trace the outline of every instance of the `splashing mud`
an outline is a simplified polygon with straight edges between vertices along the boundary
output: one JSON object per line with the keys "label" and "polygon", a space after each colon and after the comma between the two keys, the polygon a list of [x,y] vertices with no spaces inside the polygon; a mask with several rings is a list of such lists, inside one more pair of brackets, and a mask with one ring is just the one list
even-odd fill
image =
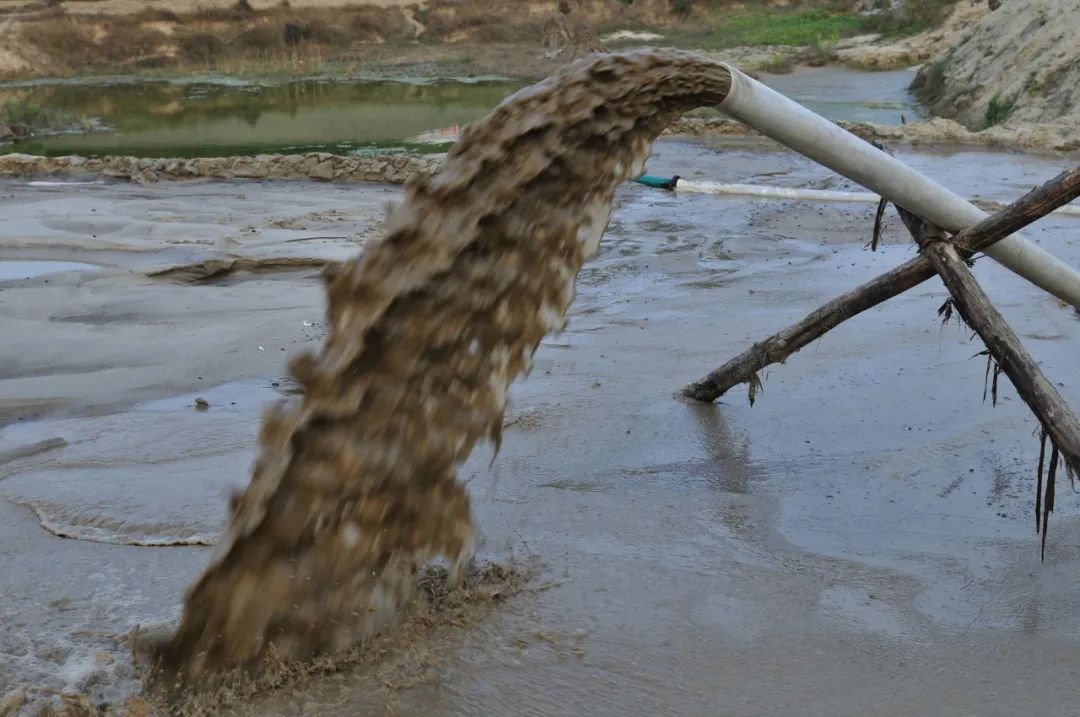
{"label": "splashing mud", "polygon": [[441,555],[461,565],[469,558],[473,532],[468,497],[454,472],[480,439],[499,442],[509,384],[524,371],[544,334],[562,328],[579,268],[596,252],[618,183],[642,170],[653,140],[675,117],[696,106],[722,102],[731,80],[724,67],[681,52],[640,51],[589,58],[510,98],[464,133],[439,174],[412,180],[404,204],[390,215],[386,239],[327,278],[329,334],[321,355],[299,358],[291,368],[305,392],[301,400],[275,406],[265,418],[253,480],[234,504],[230,526],[210,566],[189,592],[180,626],[161,653],[166,670],[187,679],[226,668],[253,664],[272,654],[288,660],[345,649],[394,620],[415,589],[418,565]]}
{"label": "splashing mud", "polygon": [[[149,694],[158,710],[185,717],[207,717],[231,708],[254,707],[254,714],[259,714],[259,701],[274,693],[303,690],[314,679],[358,668],[374,668],[380,690],[390,695],[427,681],[429,668],[439,660],[426,649],[424,638],[449,626],[466,626],[481,618],[495,605],[522,592],[532,576],[532,567],[510,563],[470,563],[459,578],[452,577],[444,567],[426,566],[416,576],[416,599],[411,602],[401,625],[332,655],[321,655],[305,660],[297,660],[281,655],[274,646],[268,649],[256,671],[233,670],[215,676],[212,690],[203,684],[163,703],[152,690]],[[142,654],[141,636],[136,634],[130,638],[135,654]],[[152,682],[154,673],[145,673]],[[152,634],[146,642],[153,644]]]}

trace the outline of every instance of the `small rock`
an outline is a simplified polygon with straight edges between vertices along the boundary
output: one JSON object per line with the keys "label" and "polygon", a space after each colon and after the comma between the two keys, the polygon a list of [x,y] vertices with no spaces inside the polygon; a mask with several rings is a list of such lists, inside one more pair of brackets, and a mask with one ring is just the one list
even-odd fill
{"label": "small rock", "polygon": [[194,402],[195,409],[199,411],[205,411],[209,409],[210,404],[203,398],[197,397]]}
{"label": "small rock", "polygon": [[317,164],[309,171],[308,176],[314,179],[319,179],[328,181],[334,179],[335,173],[335,168],[333,160],[326,160]]}

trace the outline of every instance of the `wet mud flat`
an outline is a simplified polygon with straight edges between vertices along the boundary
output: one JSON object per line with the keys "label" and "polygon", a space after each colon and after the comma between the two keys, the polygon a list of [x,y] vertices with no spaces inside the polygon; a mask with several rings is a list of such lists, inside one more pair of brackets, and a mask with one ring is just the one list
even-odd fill
{"label": "wet mud flat", "polygon": [[[1048,714],[1070,714],[1079,703],[1074,663],[1080,655],[1077,499],[1068,491],[1060,502],[1045,564],[1039,564],[1031,506],[1037,451],[1034,421],[1007,385],[996,408],[982,402],[981,345],[935,317],[945,289],[933,282],[837,330],[766,376],[765,390],[752,410],[738,391],[716,406],[687,405],[670,397],[683,384],[834,295],[910,256],[909,240],[894,221],[878,254],[866,252],[873,208],[676,194],[623,186],[601,253],[582,273],[568,329],[543,343],[530,378],[515,386],[500,454],[480,449],[464,468],[485,558],[538,564],[537,590],[516,596],[475,622],[424,636],[422,677],[387,691],[379,667],[361,666],[228,706],[236,714],[351,714],[389,706],[408,714],[720,713],[729,714],[1013,714],[1034,704]],[[286,357],[322,339],[321,262],[346,258],[379,234],[385,203],[400,196],[398,188],[293,181],[29,186],[23,181],[0,184],[0,262],[77,262],[90,266],[0,281],[0,332],[6,337],[3,366],[0,499],[0,695],[18,686],[85,693],[119,706],[136,688],[123,635],[174,624],[184,589],[204,566],[225,519],[227,495],[246,482],[262,409],[291,388],[281,377]],[[648,170],[704,179],[837,189],[847,185],[795,156],[742,141],[659,142]],[[1080,402],[1074,359],[1080,319],[987,260],[976,271],[1068,401]],[[981,152],[901,152],[900,156],[965,195],[1006,201],[1059,171],[1063,160]],[[1051,218],[1028,234],[1074,265],[1080,261],[1076,219]],[[189,268],[240,259],[242,270],[207,276]]]}

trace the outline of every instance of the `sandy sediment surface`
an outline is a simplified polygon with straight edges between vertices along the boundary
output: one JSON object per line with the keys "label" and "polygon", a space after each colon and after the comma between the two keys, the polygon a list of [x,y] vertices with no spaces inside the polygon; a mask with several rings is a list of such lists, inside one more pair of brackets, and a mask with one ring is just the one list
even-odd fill
{"label": "sandy sediment surface", "polygon": [[[891,218],[882,251],[867,252],[874,207],[670,193],[622,185],[601,254],[583,269],[567,331],[542,343],[530,378],[514,386],[501,453],[480,452],[463,467],[485,556],[538,561],[537,588],[470,623],[413,636],[409,651],[250,695],[235,714],[510,714],[523,704],[535,715],[590,713],[756,714],[1011,715],[1030,708],[1054,715],[1075,700],[1075,684],[1061,673],[1080,651],[1080,601],[1076,589],[1080,504],[1063,492],[1042,565],[1031,512],[1038,447],[1032,418],[1006,384],[996,408],[982,401],[984,364],[968,331],[938,323],[944,289],[934,281],[841,328],[769,373],[753,409],[737,391],[715,406],[689,406],[670,397],[681,385],[844,290],[912,256],[910,242]],[[183,590],[207,563],[209,550],[198,545],[154,545],[149,538],[219,537],[230,491],[246,483],[263,408],[292,389],[280,374],[286,358],[321,342],[324,304],[318,267],[271,265],[281,259],[332,261],[360,252],[402,190],[387,185],[263,180],[38,185],[0,180],[0,269],[23,274],[0,280],[0,335],[20,338],[4,344],[0,482],[0,697],[25,686],[28,701],[80,693],[119,709],[137,692],[126,635],[138,624],[145,631],[175,625]],[[692,143],[659,141],[648,171],[721,181],[844,190],[850,184],[776,147],[704,136]],[[998,266],[980,259],[975,271],[1068,401],[1080,402],[1073,369],[1080,322],[1074,314]],[[964,195],[1007,201],[1060,171],[1060,160],[994,152],[979,147],[928,151],[899,147],[900,158]],[[1029,236],[1070,263],[1080,262],[1076,219],[1053,217],[1031,228]],[[238,271],[211,276],[159,270],[244,259]],[[16,262],[80,262],[38,275]]]}

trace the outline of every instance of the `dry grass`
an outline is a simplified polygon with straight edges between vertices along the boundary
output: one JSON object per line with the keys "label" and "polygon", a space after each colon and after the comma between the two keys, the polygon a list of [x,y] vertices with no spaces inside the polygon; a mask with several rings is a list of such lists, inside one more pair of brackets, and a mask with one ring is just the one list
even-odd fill
{"label": "dry grass", "polygon": [[170,46],[171,39],[159,30],[143,25],[138,25],[131,27],[109,26],[99,44],[100,57],[106,62],[111,63],[137,62],[148,57],[160,56],[164,48]]}
{"label": "dry grass", "polygon": [[157,22],[178,24],[182,22],[180,16],[170,10],[154,8],[146,8],[132,17],[136,22],[145,23]]}
{"label": "dry grass", "polygon": [[53,57],[62,58],[66,64],[81,63],[89,66],[97,61],[97,46],[93,34],[86,25],[66,17],[58,17],[36,22],[33,31],[26,33],[27,39],[30,44]]}
{"label": "dry grass", "polygon": [[227,52],[227,45],[219,36],[208,32],[197,31],[178,33],[176,39],[180,53],[187,61],[202,66],[214,66]]}
{"label": "dry grass", "polygon": [[264,53],[285,48],[284,27],[274,23],[264,22],[249,28],[240,33],[231,44],[235,47],[260,53]]}
{"label": "dry grass", "polygon": [[372,7],[366,11],[359,11],[352,13],[346,26],[356,40],[362,42],[383,42],[410,37],[414,34],[414,27],[408,20],[404,12],[398,8],[384,8]]}

